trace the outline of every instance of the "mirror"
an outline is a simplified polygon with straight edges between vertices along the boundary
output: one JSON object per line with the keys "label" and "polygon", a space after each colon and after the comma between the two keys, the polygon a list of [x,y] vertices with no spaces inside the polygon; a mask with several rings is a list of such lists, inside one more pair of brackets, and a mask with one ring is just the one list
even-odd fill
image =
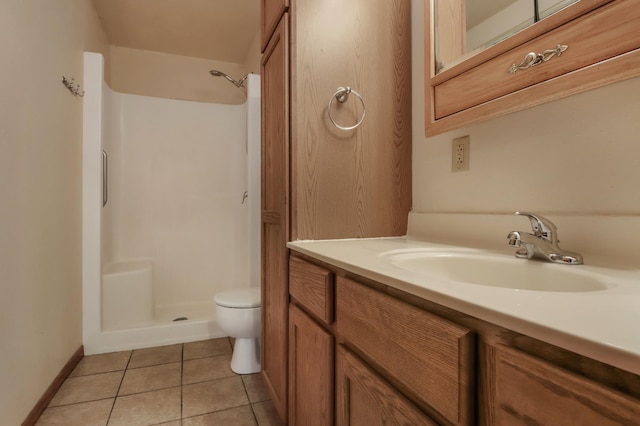
{"label": "mirror", "polygon": [[580,0],[435,0],[435,42],[436,74],[455,65],[558,11]]}

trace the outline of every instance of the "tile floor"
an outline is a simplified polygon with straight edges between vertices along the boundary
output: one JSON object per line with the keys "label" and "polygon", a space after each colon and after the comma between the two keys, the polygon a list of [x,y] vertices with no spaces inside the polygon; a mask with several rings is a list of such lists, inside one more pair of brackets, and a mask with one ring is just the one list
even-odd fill
{"label": "tile floor", "polygon": [[192,426],[222,425],[227,426],[281,426],[259,374],[247,375],[236,375],[229,367],[232,348],[228,338],[196,342],[84,357],[56,394],[38,422],[36,426],[62,425],[66,426],[119,425],[133,426],[141,425]]}

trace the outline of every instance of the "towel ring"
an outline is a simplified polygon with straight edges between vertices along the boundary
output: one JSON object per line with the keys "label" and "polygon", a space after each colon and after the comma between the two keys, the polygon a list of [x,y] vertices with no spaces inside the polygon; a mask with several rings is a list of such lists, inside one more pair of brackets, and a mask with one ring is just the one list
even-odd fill
{"label": "towel ring", "polygon": [[[361,95],[354,90],[347,86],[345,87],[339,87],[335,93],[331,97],[328,104],[328,113],[330,120],[334,126],[341,130],[347,131],[352,130],[360,126],[364,119],[366,114],[366,108],[365,103]],[[332,116],[332,106],[334,99],[341,103],[347,102],[350,93],[352,93],[359,98],[362,104],[363,109],[362,116],[356,124],[352,126],[342,126],[336,123],[336,122]]]}

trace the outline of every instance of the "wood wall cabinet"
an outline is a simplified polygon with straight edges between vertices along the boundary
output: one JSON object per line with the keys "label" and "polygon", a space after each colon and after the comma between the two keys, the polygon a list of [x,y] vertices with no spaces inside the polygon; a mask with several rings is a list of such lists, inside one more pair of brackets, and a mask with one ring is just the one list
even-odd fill
{"label": "wood wall cabinet", "polygon": [[[410,0],[360,0],[338,1],[296,0],[292,2],[291,97],[291,180],[292,240],[390,236],[405,235],[411,205],[411,79]],[[348,131],[339,130],[328,119],[328,104],[339,87],[349,86],[361,95],[366,106],[366,117],[358,128]],[[352,94],[344,105],[334,100],[332,109],[335,120],[344,127],[356,123],[362,111],[358,98]]]}
{"label": "wood wall cabinet", "polygon": [[289,83],[288,19],[284,18],[280,21],[262,57],[261,75],[262,105],[262,166],[261,263],[261,306],[262,310],[261,327],[261,366],[264,379],[275,407],[281,417],[286,418],[287,388],[288,319],[288,251],[285,245],[289,239],[289,175],[288,171],[289,151]]}
{"label": "wood wall cabinet", "polygon": [[285,12],[289,9],[290,0],[261,0],[261,52],[264,52],[271,37]]}
{"label": "wood wall cabinet", "polygon": [[[579,1],[471,57],[441,72],[436,72],[436,63],[447,57],[445,52],[438,58],[433,48],[433,40],[435,36],[434,9],[435,0],[426,3],[425,39],[426,135],[430,136],[516,111],[632,77],[640,75],[640,8],[636,0],[599,0]],[[567,46],[565,51],[536,66],[510,73],[512,64],[520,64],[529,52],[540,53],[554,49],[559,45]]]}
{"label": "wood wall cabinet", "polygon": [[[405,235],[411,204],[411,115],[410,0],[351,0],[347,2],[304,0],[263,0],[262,110],[262,328],[262,369],[270,394],[278,412],[284,420],[287,415],[288,294],[289,290],[286,241],[301,239],[345,238]],[[350,86],[363,97],[366,107],[366,117],[360,127],[349,131],[338,130],[328,119],[327,104],[340,86]],[[357,97],[352,94],[346,104],[334,105],[334,118],[343,125],[355,124],[361,112]]]}

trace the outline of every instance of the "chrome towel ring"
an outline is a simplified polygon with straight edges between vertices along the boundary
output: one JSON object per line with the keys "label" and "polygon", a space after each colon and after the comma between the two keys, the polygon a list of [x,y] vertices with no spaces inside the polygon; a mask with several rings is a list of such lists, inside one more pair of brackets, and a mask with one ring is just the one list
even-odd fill
{"label": "chrome towel ring", "polygon": [[[361,95],[354,90],[347,86],[345,87],[339,87],[335,93],[331,97],[328,104],[328,113],[330,120],[334,126],[341,130],[347,131],[352,130],[360,126],[364,119],[366,114],[366,108],[365,103]],[[342,126],[336,123],[332,115],[332,106],[334,99],[341,103],[347,102],[350,94],[354,94],[358,98],[362,104],[363,109],[361,118],[359,120],[355,125],[351,126]]]}

